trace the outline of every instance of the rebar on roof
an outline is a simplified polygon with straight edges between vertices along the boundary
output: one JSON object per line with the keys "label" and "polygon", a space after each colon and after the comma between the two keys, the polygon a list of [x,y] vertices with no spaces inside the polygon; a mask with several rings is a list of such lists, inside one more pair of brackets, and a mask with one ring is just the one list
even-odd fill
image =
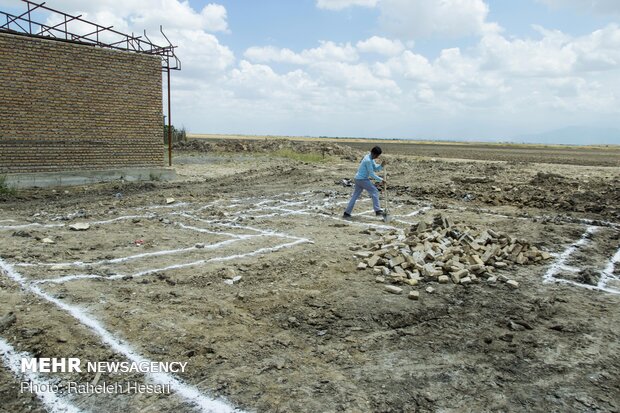
{"label": "rebar on roof", "polygon": [[[64,41],[75,42],[106,48],[129,51],[140,53],[160,56],[163,70],[181,70],[181,62],[175,54],[175,48],[164,33],[160,25],[160,32],[168,43],[168,46],[160,46],[152,43],[144,30],[144,37],[126,34],[113,30],[113,26],[102,26],[82,18],[82,14],[75,16],[45,6],[45,2],[39,4],[28,0],[22,0],[27,6],[27,10],[18,16],[0,10],[0,32],[7,32]],[[42,10],[52,13],[50,21],[59,21],[55,24],[45,24],[32,20],[32,12]],[[81,23],[81,27],[86,29],[84,33],[74,33],[69,28],[69,22],[74,24],[77,22]]]}

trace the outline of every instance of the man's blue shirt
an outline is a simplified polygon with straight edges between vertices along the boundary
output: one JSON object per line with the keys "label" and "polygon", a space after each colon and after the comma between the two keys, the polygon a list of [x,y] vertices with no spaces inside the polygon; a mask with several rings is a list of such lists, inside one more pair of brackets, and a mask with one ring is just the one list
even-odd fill
{"label": "man's blue shirt", "polygon": [[376,171],[380,171],[384,168],[380,165],[376,164],[372,158],[369,152],[362,160],[359,166],[355,179],[363,180],[367,179],[372,178],[380,182],[383,179],[375,174]]}

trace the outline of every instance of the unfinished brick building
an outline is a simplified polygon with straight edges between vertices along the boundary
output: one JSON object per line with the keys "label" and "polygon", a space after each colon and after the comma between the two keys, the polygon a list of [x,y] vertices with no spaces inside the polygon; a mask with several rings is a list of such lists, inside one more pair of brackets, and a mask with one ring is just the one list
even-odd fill
{"label": "unfinished brick building", "polygon": [[[162,95],[162,67],[169,74],[171,69],[180,69],[173,46],[159,47],[139,37],[129,36],[89,22],[92,33],[88,35],[72,33],[66,30],[68,22],[86,22],[77,16],[71,16],[35,3],[25,2],[29,8],[27,14],[16,16],[5,13],[7,23],[0,21],[0,138],[0,174],[29,173],[45,173],[132,168],[160,168],[164,166]],[[42,9],[59,14],[66,24],[54,27],[32,22],[31,12]]]}

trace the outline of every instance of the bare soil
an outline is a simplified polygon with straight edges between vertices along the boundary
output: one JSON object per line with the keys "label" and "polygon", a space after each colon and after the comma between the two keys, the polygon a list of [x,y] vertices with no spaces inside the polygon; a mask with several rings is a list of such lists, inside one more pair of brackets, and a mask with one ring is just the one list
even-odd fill
{"label": "bare soil", "polygon": [[[373,214],[367,196],[356,205],[353,222],[339,219],[352,190],[340,182],[353,176],[358,165],[333,144],[324,163],[311,164],[270,156],[269,152],[255,148],[231,151],[226,147],[174,151],[178,182],[118,183],[79,187],[31,190],[3,196],[0,209],[0,317],[13,311],[17,321],[0,329],[0,337],[16,350],[34,357],[77,357],[90,361],[128,360],[128,356],[101,336],[107,334],[147,360],[188,362],[187,371],[173,375],[205,398],[219,399],[243,411],[272,412],[546,412],[550,411],[613,412],[620,411],[620,304],[619,264],[612,261],[620,247],[620,174],[618,152],[590,152],[588,165],[579,165],[562,150],[544,156],[559,163],[534,163],[541,155],[523,148],[509,149],[509,162],[478,149],[467,153],[478,159],[452,159],[454,148],[437,144],[427,157],[387,151],[392,221],[388,225]],[[550,260],[534,265],[508,267],[497,272],[519,282],[518,290],[502,283],[459,285],[424,282],[397,295],[386,293],[371,269],[358,271],[355,250],[371,243],[386,231],[400,233],[419,220],[430,220],[438,211],[460,222],[503,231],[556,255]],[[169,394],[62,395],[82,411],[189,412],[200,410],[182,391]],[[0,363],[0,412],[37,412],[51,410],[35,394],[19,392],[22,378]],[[92,382],[93,373],[41,374],[43,380]],[[142,373],[105,374],[99,380],[152,382],[153,377]],[[88,231],[71,231],[67,225],[77,222],[90,222]],[[611,269],[611,277],[598,289],[602,272]],[[420,290],[420,300],[407,300],[409,290]],[[75,315],[98,321],[105,333]],[[543,282],[559,264],[549,283]]]}

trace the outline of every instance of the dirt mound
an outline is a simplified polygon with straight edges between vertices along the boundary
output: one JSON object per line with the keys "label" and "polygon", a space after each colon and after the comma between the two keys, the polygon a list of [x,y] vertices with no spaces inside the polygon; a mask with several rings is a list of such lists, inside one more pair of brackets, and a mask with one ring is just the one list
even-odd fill
{"label": "dirt mound", "polygon": [[224,140],[209,142],[202,140],[190,140],[186,142],[175,143],[174,148],[178,150],[182,150],[206,152],[248,152],[261,153],[276,152],[282,150],[291,150],[295,152],[304,154],[311,153],[319,153],[329,156],[334,156],[353,161],[357,160],[360,156],[361,152],[352,148],[334,143],[328,142],[302,142],[285,139],[243,140]]}
{"label": "dirt mound", "polygon": [[564,183],[568,180],[559,174],[551,173],[538,172],[530,182],[531,185],[538,186],[550,186],[555,185],[560,183]]}

